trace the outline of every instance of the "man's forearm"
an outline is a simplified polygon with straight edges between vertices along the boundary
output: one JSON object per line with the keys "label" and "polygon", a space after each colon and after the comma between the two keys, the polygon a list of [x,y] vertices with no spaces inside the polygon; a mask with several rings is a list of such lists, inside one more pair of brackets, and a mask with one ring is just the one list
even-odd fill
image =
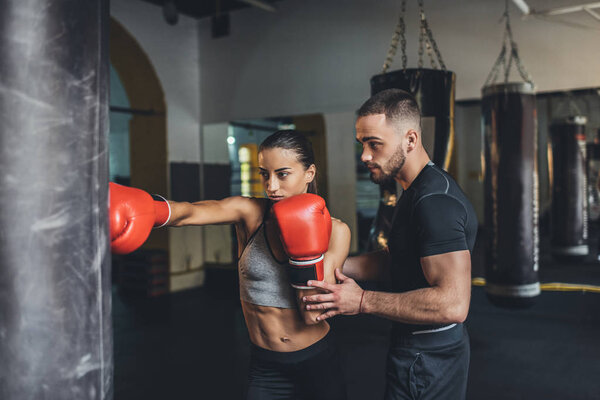
{"label": "man's forearm", "polygon": [[468,311],[468,303],[459,299],[450,298],[445,291],[438,287],[431,287],[400,293],[389,293],[373,291],[365,291],[361,306],[361,312],[375,315],[392,320],[409,324],[447,324],[463,322]]}
{"label": "man's forearm", "polygon": [[364,281],[378,281],[385,280],[389,275],[389,254],[387,250],[382,250],[346,258],[342,270],[345,275],[355,280]]}

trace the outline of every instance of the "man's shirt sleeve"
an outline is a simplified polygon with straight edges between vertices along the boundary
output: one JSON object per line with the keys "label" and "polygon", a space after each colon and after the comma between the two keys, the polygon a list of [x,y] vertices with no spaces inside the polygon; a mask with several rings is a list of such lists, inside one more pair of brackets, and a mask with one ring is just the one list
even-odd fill
{"label": "man's shirt sleeve", "polygon": [[413,217],[418,237],[419,253],[420,257],[424,257],[457,251],[468,250],[465,229],[467,222],[467,213],[465,208],[459,200],[446,194],[433,194],[425,197],[418,202],[415,207]]}

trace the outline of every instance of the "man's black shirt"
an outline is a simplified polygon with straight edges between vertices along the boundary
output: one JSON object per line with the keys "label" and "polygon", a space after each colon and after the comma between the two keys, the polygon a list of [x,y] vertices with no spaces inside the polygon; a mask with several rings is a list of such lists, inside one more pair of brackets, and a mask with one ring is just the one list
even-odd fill
{"label": "man's black shirt", "polygon": [[[423,169],[402,195],[396,206],[388,239],[388,245],[391,257],[392,291],[397,292],[404,292],[431,286],[425,278],[420,261],[422,257],[464,250],[473,251],[478,225],[477,218],[473,207],[453,178],[430,161]],[[395,329],[402,331],[435,328],[431,326],[396,324]]]}

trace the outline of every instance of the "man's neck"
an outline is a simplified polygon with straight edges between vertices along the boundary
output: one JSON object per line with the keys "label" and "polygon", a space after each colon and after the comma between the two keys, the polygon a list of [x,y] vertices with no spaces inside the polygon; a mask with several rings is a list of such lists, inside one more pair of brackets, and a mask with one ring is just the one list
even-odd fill
{"label": "man's neck", "polygon": [[425,166],[431,161],[429,157],[426,152],[423,150],[416,154],[412,160],[407,160],[401,170],[396,177],[395,180],[402,186],[404,190],[408,189],[412,183],[416,178]]}

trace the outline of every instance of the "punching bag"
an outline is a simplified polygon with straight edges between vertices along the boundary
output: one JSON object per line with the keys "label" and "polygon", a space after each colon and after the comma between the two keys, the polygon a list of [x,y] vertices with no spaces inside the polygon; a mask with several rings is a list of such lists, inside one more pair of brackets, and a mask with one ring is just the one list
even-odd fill
{"label": "punching bag", "polygon": [[5,400],[104,400],[112,398],[112,378],[113,374],[110,263],[107,210],[108,206],[108,0],[10,0],[2,2],[0,45],[0,80],[2,89],[0,107],[0,295],[0,399]]}
{"label": "punching bag", "polygon": [[[372,76],[371,81],[371,95],[387,89],[395,88],[410,92],[415,98],[420,108],[423,123],[422,136],[423,145],[435,164],[446,170],[449,166],[453,148],[454,138],[454,123],[455,75],[452,71],[420,68],[408,68]],[[394,183],[388,185],[380,185],[380,202],[374,222],[369,235],[369,250],[374,250],[384,247],[383,243],[387,243],[387,238],[395,204],[399,196]]]}
{"label": "punching bag", "polygon": [[[587,164],[586,169],[586,177],[588,188],[587,194],[588,204],[588,224],[598,224],[600,221],[600,140],[596,139],[595,141],[586,144],[586,160]],[[600,130],[599,128],[597,137],[600,136]]]}
{"label": "punching bag", "polygon": [[555,122],[551,125],[550,130],[552,154],[552,205],[551,209],[552,223],[552,233],[551,237],[552,253],[554,257],[564,259],[576,259],[585,258],[588,254],[587,196],[586,167],[586,144],[585,127],[587,120],[585,116],[572,116]]}
{"label": "punching bag", "polygon": [[483,139],[485,160],[484,181],[485,194],[486,264],[486,291],[489,299],[496,305],[510,307],[525,307],[533,304],[535,299],[540,293],[538,273],[538,179],[536,101],[533,86],[529,83],[504,83],[483,87],[482,94]]}
{"label": "punching bag", "polygon": [[395,207],[398,199],[397,191],[395,181],[379,184],[380,198],[376,215],[369,232],[367,247],[366,251],[373,251],[386,248],[388,244],[388,235],[390,231]]}
{"label": "punching bag", "polygon": [[373,76],[371,80],[371,95],[390,88],[401,89],[410,93],[415,97],[420,109],[423,120],[431,120],[434,126],[431,131],[427,131],[427,126],[423,126],[423,143],[433,162],[441,168],[448,169],[453,148],[454,138],[454,106],[456,77],[453,71],[419,68],[403,70],[398,70]]}

